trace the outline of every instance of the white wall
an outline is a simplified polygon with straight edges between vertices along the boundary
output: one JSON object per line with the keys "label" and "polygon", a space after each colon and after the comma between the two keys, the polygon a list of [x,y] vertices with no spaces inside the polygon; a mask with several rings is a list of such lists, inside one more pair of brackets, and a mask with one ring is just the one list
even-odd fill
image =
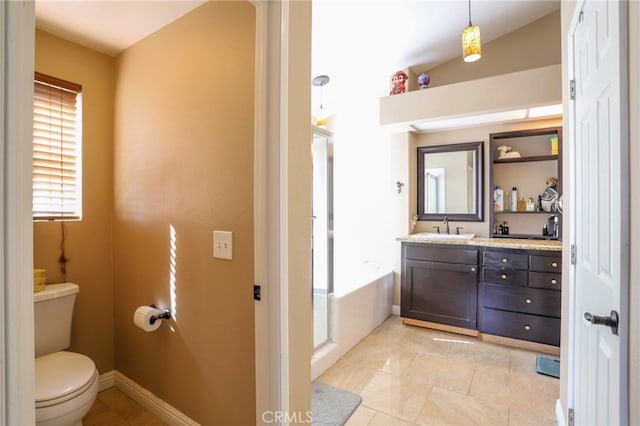
{"label": "white wall", "polygon": [[391,228],[394,213],[391,204],[391,198],[395,192],[395,182],[390,179],[390,159],[391,147],[386,134],[379,127],[379,98],[388,92],[388,82],[386,74],[370,79],[370,85],[354,85],[351,76],[337,75],[331,80],[332,90],[349,94],[341,98],[339,106],[331,120],[331,129],[334,134],[334,224],[335,274],[334,291],[341,295],[360,283],[357,277],[365,262],[376,262],[382,270],[391,270],[391,252],[395,235]]}

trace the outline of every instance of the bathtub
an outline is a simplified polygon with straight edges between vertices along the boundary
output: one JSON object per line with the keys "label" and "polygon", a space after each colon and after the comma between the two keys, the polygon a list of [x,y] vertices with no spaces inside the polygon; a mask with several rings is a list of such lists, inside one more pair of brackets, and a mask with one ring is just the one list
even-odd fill
{"label": "bathtub", "polygon": [[311,362],[311,380],[314,380],[330,367],[355,345],[369,334],[391,314],[393,293],[393,272],[381,272],[369,267],[364,267],[361,272],[365,275],[359,280],[365,284],[329,296],[329,315],[330,341],[314,352]]}

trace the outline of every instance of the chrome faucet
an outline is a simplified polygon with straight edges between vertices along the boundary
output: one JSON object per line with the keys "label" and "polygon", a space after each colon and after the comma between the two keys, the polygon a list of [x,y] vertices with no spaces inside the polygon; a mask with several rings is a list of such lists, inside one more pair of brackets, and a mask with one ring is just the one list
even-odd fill
{"label": "chrome faucet", "polygon": [[445,227],[446,234],[448,234],[450,233],[449,222],[447,216],[444,216],[443,222]]}

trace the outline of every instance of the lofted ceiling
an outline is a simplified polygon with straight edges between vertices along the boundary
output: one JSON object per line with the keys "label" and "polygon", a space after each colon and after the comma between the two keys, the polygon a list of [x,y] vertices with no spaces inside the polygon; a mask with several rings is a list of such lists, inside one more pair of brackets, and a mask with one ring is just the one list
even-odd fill
{"label": "lofted ceiling", "polygon": [[[387,82],[388,76],[397,70],[411,67],[417,74],[461,55],[461,32],[468,25],[470,4],[472,22],[481,28],[483,43],[488,42],[560,9],[560,0],[470,0],[409,0],[313,0],[312,49],[312,76],[323,74],[331,75],[331,84],[324,93],[325,101],[335,105],[352,84],[367,85],[372,80]],[[36,0],[36,26],[45,31],[112,56],[116,55],[130,46],[202,4],[205,0]],[[318,91],[313,91],[313,105],[317,104]]]}
{"label": "lofted ceiling", "polygon": [[[460,37],[462,29],[468,24],[468,2],[464,0],[315,0],[313,6],[313,52],[314,68],[331,67],[331,63],[341,63],[345,66],[358,65],[359,69],[382,62],[390,69],[413,67],[414,71],[421,72],[460,55]],[[38,28],[72,41],[110,55],[116,55],[133,44],[202,4],[205,0],[36,0],[36,24]],[[481,27],[483,41],[490,41],[544,16],[560,8],[560,0],[474,0],[470,2],[472,22]]]}
{"label": "lofted ceiling", "polygon": [[381,0],[377,1],[357,0],[345,1],[319,0],[313,2],[313,75],[334,73],[333,68],[359,70],[384,67],[390,75],[396,70],[410,67],[418,74],[456,57],[461,57],[461,32],[469,23],[469,5],[473,24],[480,26],[483,43],[493,40],[560,9],[560,0],[472,0],[469,4],[468,0]]}

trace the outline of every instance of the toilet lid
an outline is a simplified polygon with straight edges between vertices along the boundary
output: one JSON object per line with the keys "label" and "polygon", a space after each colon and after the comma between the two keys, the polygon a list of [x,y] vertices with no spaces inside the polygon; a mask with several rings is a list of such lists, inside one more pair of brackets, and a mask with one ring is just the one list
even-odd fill
{"label": "toilet lid", "polygon": [[96,372],[95,365],[91,359],[84,355],[76,353],[61,351],[35,358],[35,389],[36,407],[53,405],[70,399],[85,391],[93,382],[96,378]]}

